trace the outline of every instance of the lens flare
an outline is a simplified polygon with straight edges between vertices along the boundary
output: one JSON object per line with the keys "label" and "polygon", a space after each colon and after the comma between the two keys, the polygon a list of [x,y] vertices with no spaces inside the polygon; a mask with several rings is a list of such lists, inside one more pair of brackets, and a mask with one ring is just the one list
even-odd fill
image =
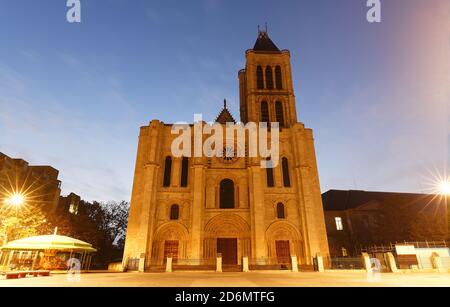
{"label": "lens flare", "polygon": [[441,195],[450,196],[450,180],[445,180],[440,182],[439,182],[438,186],[438,190]]}
{"label": "lens flare", "polygon": [[19,194],[15,194],[11,196],[7,201],[11,206],[18,207],[22,206],[25,202],[25,197],[23,195]]}

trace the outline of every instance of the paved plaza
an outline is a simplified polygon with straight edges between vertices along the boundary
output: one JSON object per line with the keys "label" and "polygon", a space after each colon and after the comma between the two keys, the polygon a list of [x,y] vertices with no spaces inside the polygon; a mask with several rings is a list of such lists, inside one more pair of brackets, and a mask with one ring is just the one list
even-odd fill
{"label": "paved plaza", "polygon": [[414,273],[382,274],[378,280],[369,281],[365,272],[332,272],[318,273],[266,272],[232,273],[198,272],[177,272],[172,273],[96,273],[82,274],[79,282],[69,281],[66,274],[53,275],[49,277],[28,278],[17,280],[8,280],[0,279],[0,287],[45,287],[49,286],[56,287],[75,287],[79,286],[88,287],[167,287],[282,287],[326,287],[330,286],[345,287],[356,287],[405,286],[410,287],[427,286],[450,287],[450,273]]}

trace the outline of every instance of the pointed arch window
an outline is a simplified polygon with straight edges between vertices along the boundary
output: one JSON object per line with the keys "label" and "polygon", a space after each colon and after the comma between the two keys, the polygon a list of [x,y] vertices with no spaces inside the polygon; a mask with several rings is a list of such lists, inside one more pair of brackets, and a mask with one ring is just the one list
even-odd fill
{"label": "pointed arch window", "polygon": [[268,124],[270,121],[269,111],[268,104],[266,101],[262,101],[261,104],[261,122],[266,123]]}
{"label": "pointed arch window", "polygon": [[178,205],[175,204],[171,206],[170,211],[170,220],[179,220],[179,217],[180,209]]}
{"label": "pointed arch window", "polygon": [[235,204],[234,193],[235,190],[233,181],[229,179],[226,179],[221,181],[220,186],[220,208],[223,209],[231,209],[235,208]]}
{"label": "pointed arch window", "polygon": [[285,126],[284,115],[283,104],[281,101],[277,101],[275,105],[276,113],[276,117],[278,124],[279,122],[280,127],[284,127]]}
{"label": "pointed arch window", "polygon": [[283,89],[282,78],[281,68],[278,64],[278,66],[276,66],[275,71],[276,89],[280,90]]}
{"label": "pointed arch window", "polygon": [[172,163],[172,158],[169,156],[167,156],[165,160],[164,171],[163,186],[166,187],[170,187],[171,183],[171,179]]}
{"label": "pointed arch window", "polygon": [[267,65],[265,73],[266,81],[266,88],[269,89],[274,89],[273,74],[272,67]]}
{"label": "pointed arch window", "polygon": [[263,68],[260,66],[258,66],[257,69],[256,78],[257,76],[257,89],[261,90],[264,89],[264,77]]}
{"label": "pointed arch window", "polygon": [[[270,166],[266,168],[267,186],[270,187],[274,187],[275,185],[274,178],[274,174],[272,165],[268,165]],[[269,159],[271,158],[267,158],[267,161],[271,160]]]}
{"label": "pointed arch window", "polygon": [[181,187],[187,187],[188,185],[188,180],[189,164],[189,160],[187,157],[183,157],[182,161],[181,172],[181,181],[180,183]]}
{"label": "pointed arch window", "polygon": [[277,206],[277,218],[280,219],[285,219],[285,208],[284,204],[280,203],[278,203]]}
{"label": "pointed arch window", "polygon": [[282,161],[282,167],[283,181],[284,187],[291,187],[290,177],[289,170],[289,165],[288,160],[287,158],[283,158]]}

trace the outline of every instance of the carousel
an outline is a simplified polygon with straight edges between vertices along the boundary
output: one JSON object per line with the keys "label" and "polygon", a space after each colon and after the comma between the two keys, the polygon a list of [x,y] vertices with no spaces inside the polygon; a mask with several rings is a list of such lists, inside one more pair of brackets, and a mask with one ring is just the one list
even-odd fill
{"label": "carousel", "polygon": [[96,251],[91,244],[72,238],[55,234],[53,235],[47,235],[25,238],[10,242],[0,248],[0,271],[7,271],[16,270],[20,271],[35,270],[44,270],[55,271],[68,269],[68,263],[70,259],[77,259],[80,265],[79,270],[89,270],[93,255]]}

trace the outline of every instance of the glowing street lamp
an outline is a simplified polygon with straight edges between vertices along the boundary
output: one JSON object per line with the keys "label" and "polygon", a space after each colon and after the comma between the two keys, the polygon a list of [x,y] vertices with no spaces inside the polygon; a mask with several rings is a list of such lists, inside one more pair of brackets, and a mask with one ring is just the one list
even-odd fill
{"label": "glowing street lamp", "polygon": [[443,180],[439,182],[438,186],[438,190],[441,195],[446,196],[450,196],[450,180]]}
{"label": "glowing street lamp", "polygon": [[19,194],[15,194],[6,200],[9,205],[14,207],[17,208],[21,207],[25,202],[25,198],[23,195]]}

